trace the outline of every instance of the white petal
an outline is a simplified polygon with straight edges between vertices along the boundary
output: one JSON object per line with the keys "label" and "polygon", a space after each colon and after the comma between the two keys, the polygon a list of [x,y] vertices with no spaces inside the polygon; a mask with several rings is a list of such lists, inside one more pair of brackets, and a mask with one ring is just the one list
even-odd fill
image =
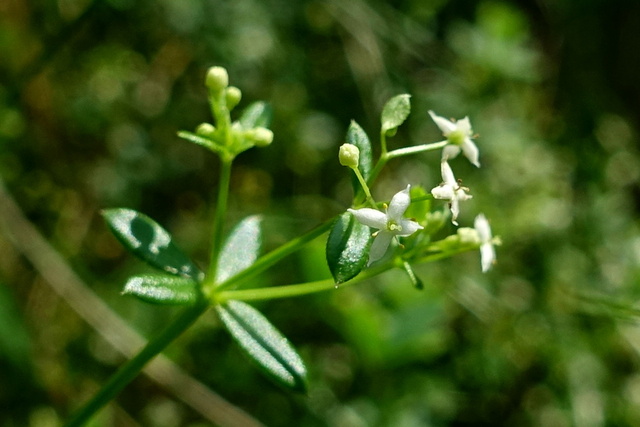
{"label": "white petal", "polygon": [[444,183],[454,188],[458,187],[457,186],[457,182],[450,166],[446,160],[445,160],[441,162],[441,173]]}
{"label": "white petal", "polygon": [[405,189],[395,194],[391,200],[387,212],[387,217],[392,220],[399,221],[401,220],[403,215],[409,206],[411,201],[410,194],[410,184]]}
{"label": "white petal", "polygon": [[395,234],[397,235],[402,236],[408,236],[424,228],[416,222],[411,220],[405,219],[404,219],[398,224],[400,225],[403,230]]}
{"label": "white petal", "polygon": [[355,209],[348,209],[360,223],[376,229],[382,229],[386,228],[387,220],[387,215],[377,210],[369,208]]}
{"label": "white petal", "polygon": [[455,158],[460,152],[461,150],[460,146],[456,145],[453,145],[449,144],[444,147],[442,154],[442,161],[446,161],[446,160]]}
{"label": "white petal", "polygon": [[459,214],[459,203],[458,199],[454,198],[453,198],[450,203],[450,208],[452,215],[452,222],[454,225],[458,225],[457,218]]}
{"label": "white petal", "polygon": [[485,243],[490,242],[492,238],[492,234],[489,222],[483,214],[476,215],[474,222],[474,229],[478,232],[481,242]]}
{"label": "white petal", "polygon": [[442,200],[452,200],[455,196],[454,188],[450,185],[442,184],[432,189],[431,192],[434,198]]}
{"label": "white petal", "polygon": [[465,138],[465,139],[461,147],[464,154],[468,159],[471,163],[477,167],[480,167],[479,160],[478,161],[479,155],[479,151],[475,143],[469,138]]}
{"label": "white petal", "polygon": [[488,271],[495,262],[496,258],[495,249],[491,242],[487,242],[480,245],[481,261],[482,271],[484,272]]}
{"label": "white petal", "polygon": [[461,131],[466,135],[471,136],[472,132],[470,121],[468,117],[466,117],[456,122],[457,128],[457,129]]}
{"label": "white petal", "polygon": [[385,231],[381,231],[375,238],[369,252],[369,265],[378,260],[384,256],[393,237],[393,234]]}
{"label": "white petal", "polygon": [[474,197],[473,196],[467,193],[464,189],[460,188],[458,188],[455,192],[455,198],[461,201],[465,201],[470,199]]}
{"label": "white petal", "polygon": [[443,133],[444,136],[446,136],[450,133],[456,130],[456,124],[442,117],[436,115],[433,111],[429,111],[429,114],[436,124],[440,129]]}

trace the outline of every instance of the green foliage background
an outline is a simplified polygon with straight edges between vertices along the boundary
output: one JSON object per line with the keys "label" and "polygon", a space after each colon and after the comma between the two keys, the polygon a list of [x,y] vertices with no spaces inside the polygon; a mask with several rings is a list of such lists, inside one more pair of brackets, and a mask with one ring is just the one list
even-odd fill
{"label": "green foliage background", "polygon": [[[427,288],[416,292],[402,274],[389,273],[359,286],[323,294],[261,304],[257,307],[299,348],[310,370],[310,395],[295,397],[275,387],[249,366],[211,312],[166,352],[196,378],[268,426],[458,426],[467,425],[594,426],[640,425],[640,332],[635,305],[640,286],[640,156],[638,140],[640,109],[640,4],[634,1],[468,0],[406,1],[160,0],[82,0],[34,1],[4,0],[0,6],[0,176],[26,216],[107,304],[147,337],[161,328],[176,311],[119,296],[125,278],[147,268],[124,252],[100,219],[99,209],[123,206],[144,212],[171,230],[179,244],[201,264],[207,261],[210,210],[217,169],[216,158],[176,137],[176,131],[210,120],[202,78],[209,65],[223,65],[243,94],[242,107],[254,100],[266,100],[274,106],[274,144],[241,155],[233,172],[229,228],[245,215],[265,212],[265,249],[271,249],[347,207],[351,193],[350,174],[337,163],[337,151],[352,118],[372,136],[377,134],[379,113],[386,100],[399,93],[412,93],[412,115],[390,142],[390,148],[436,141],[442,137],[426,113],[430,109],[446,117],[469,117],[479,136],[482,169],[456,162],[456,173],[472,190],[475,198],[464,206],[461,225],[471,225],[474,212],[484,212],[505,244],[498,249],[499,265],[482,276],[477,253],[416,268]],[[0,426],[54,426],[89,397],[123,361],[51,288],[8,238],[6,227],[0,236]],[[200,415],[142,376],[96,419],[95,426],[206,426]],[[430,188],[439,183],[438,153],[393,162],[373,190],[377,199],[386,199],[409,183]],[[328,277],[321,240],[277,269],[263,274],[256,286],[278,285]]]}

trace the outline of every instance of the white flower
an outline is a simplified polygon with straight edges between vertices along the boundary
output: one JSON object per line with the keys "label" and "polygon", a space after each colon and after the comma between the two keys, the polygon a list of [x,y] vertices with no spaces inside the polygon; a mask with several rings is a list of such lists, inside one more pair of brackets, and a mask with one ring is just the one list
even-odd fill
{"label": "white flower", "polygon": [[462,187],[460,182],[456,180],[452,170],[447,161],[443,160],[441,163],[441,171],[443,182],[439,186],[432,189],[431,192],[435,199],[448,200],[450,209],[452,214],[452,223],[458,225],[456,220],[459,214],[459,202],[467,200],[472,198],[472,196],[466,193],[470,190],[466,187]]}
{"label": "white flower", "polygon": [[491,229],[488,221],[482,213],[476,216],[474,223],[474,227],[478,234],[480,241],[481,264],[483,272],[487,272],[496,261],[496,256]]}
{"label": "white flower", "polygon": [[395,194],[391,200],[389,205],[386,209],[386,213],[371,208],[353,209],[348,209],[360,223],[378,230],[375,234],[375,239],[371,247],[369,255],[369,265],[374,262],[383,257],[393,237],[400,236],[408,236],[423,228],[416,222],[402,217],[410,204],[410,184],[405,189]]}
{"label": "white flower", "polygon": [[473,133],[468,116],[458,121],[452,121],[436,115],[433,111],[428,111],[431,117],[443,133],[449,143],[443,150],[443,160],[454,158],[462,151],[471,163],[480,168],[479,157],[479,150],[471,138]]}

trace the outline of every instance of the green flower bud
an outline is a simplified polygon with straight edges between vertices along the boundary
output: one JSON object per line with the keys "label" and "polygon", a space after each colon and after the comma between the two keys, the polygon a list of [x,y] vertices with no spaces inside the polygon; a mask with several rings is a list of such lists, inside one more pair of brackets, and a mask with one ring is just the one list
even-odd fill
{"label": "green flower bud", "polygon": [[196,129],[196,133],[201,136],[208,137],[212,137],[215,132],[215,128],[212,124],[208,123],[201,123]]}
{"label": "green flower bud", "polygon": [[225,94],[226,98],[227,109],[231,110],[238,105],[241,99],[242,95],[241,90],[236,87],[230,86],[226,90]]}
{"label": "green flower bud", "polygon": [[256,147],[265,147],[271,144],[274,136],[272,131],[266,128],[262,127],[258,127],[252,130],[252,139]]}
{"label": "green flower bud", "polygon": [[228,87],[229,83],[229,79],[227,70],[222,67],[216,66],[209,68],[207,73],[205,81],[206,86],[213,92],[218,92]]}
{"label": "green flower bud", "polygon": [[340,147],[339,154],[339,160],[341,165],[346,166],[352,168],[357,168],[359,163],[359,151],[358,147],[352,144],[346,143]]}

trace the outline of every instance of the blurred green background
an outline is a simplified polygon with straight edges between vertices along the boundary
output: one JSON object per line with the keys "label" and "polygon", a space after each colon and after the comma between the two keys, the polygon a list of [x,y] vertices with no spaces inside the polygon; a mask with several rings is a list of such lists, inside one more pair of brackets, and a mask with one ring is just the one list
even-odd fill
{"label": "blurred green background", "polygon": [[[177,310],[147,305],[119,294],[126,277],[148,268],[122,250],[103,223],[98,211],[109,206],[139,209],[163,224],[201,265],[206,264],[212,194],[217,180],[217,159],[175,136],[210,118],[202,79],[210,65],[223,65],[244,95],[240,108],[258,99],[273,105],[275,141],[270,147],[241,154],[233,173],[228,227],[247,214],[266,213],[265,251],[275,247],[344,209],[350,201],[350,175],[337,163],[337,149],[352,118],[377,141],[379,112],[387,99],[399,93],[412,93],[413,115],[390,142],[392,148],[441,140],[441,134],[426,113],[430,109],[446,117],[469,117],[479,137],[482,169],[457,158],[454,168],[475,196],[463,206],[461,225],[470,225],[477,212],[484,212],[503,241],[496,268],[482,276],[477,252],[417,268],[427,287],[417,292],[402,274],[391,272],[350,289],[256,305],[299,349],[310,369],[309,396],[296,396],[279,389],[253,369],[210,312],[165,353],[193,377],[267,426],[640,426],[640,330],[635,302],[640,290],[640,155],[638,141],[640,106],[640,3],[633,0],[405,1],[155,0],[3,0],[0,4],[0,177],[21,211],[12,211],[6,193],[0,201],[0,426],[56,426],[96,391],[124,360],[76,308],[95,309],[72,290],[62,299],[50,285],[61,277],[54,261],[37,268],[32,258],[43,254],[16,218],[27,218],[83,280],[82,286],[145,337],[161,329]],[[143,375],[94,420],[93,426],[209,426],[207,418]],[[440,182],[437,152],[392,162],[373,191],[378,199],[386,199],[408,183],[431,188]],[[287,284],[327,277],[322,238],[275,269],[264,273],[254,286]],[[105,318],[102,327],[118,335],[118,328]]]}

